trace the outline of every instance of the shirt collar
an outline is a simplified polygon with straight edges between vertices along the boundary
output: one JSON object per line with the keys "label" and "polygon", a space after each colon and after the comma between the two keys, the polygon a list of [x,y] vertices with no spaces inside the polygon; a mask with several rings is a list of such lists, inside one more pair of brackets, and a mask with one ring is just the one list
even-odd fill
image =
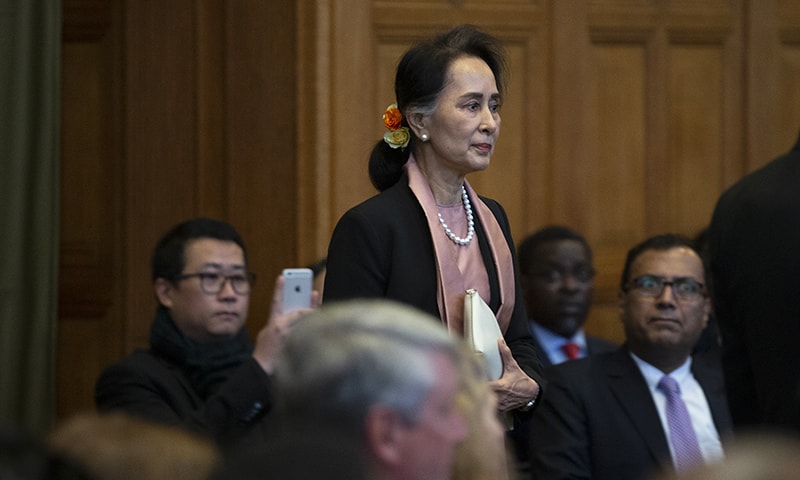
{"label": "shirt collar", "polygon": [[[665,375],[663,371],[648,363],[633,353],[629,351],[631,357],[641,372],[650,390],[655,391],[660,380]],[[691,376],[691,368],[692,358],[690,355],[683,364],[668,374],[679,383],[677,384],[682,384],[684,380]]]}
{"label": "shirt collar", "polygon": [[[533,321],[529,322],[532,332],[536,337],[547,356],[556,363],[567,360],[565,353],[561,350],[561,346],[566,343],[571,342],[577,344],[580,348],[581,353],[585,355],[587,351],[587,345],[585,332],[580,328],[571,338],[566,338],[544,327]],[[562,359],[558,361],[555,359]]]}

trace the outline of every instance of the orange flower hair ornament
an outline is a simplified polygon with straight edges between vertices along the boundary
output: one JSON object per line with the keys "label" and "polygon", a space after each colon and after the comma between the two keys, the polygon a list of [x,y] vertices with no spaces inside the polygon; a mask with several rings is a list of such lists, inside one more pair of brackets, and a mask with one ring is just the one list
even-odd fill
{"label": "orange flower hair ornament", "polygon": [[402,125],[402,114],[399,110],[396,104],[391,104],[386,109],[383,115],[384,124],[388,130],[384,135],[384,140],[391,148],[395,149],[399,148],[404,149],[408,144],[410,140],[410,133],[408,128]]}

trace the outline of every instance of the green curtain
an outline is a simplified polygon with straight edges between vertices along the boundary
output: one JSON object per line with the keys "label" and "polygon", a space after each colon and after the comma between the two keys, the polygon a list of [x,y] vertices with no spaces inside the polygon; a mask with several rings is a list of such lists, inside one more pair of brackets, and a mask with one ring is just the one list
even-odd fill
{"label": "green curtain", "polygon": [[59,161],[61,2],[57,0],[0,0],[0,425],[25,429],[39,434],[50,428],[54,419],[54,365],[57,313],[57,291],[59,228]]}

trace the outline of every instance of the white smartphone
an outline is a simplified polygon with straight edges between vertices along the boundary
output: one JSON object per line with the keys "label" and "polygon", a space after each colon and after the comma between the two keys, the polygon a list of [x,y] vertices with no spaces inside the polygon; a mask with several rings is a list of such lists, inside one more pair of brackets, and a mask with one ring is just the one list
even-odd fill
{"label": "white smartphone", "polygon": [[287,268],[282,271],[282,275],[284,280],[283,291],[283,312],[286,313],[303,308],[309,308],[311,305],[311,299],[313,275],[312,270],[308,268]]}

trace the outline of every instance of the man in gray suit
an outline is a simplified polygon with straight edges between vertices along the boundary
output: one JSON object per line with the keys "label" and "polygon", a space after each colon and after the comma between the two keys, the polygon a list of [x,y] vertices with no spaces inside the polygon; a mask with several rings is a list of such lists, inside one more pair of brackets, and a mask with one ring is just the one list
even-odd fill
{"label": "man in gray suit", "polygon": [[[698,357],[692,357],[691,352],[708,320],[711,304],[706,287],[706,277],[701,257],[689,239],[675,235],[660,235],[646,240],[629,251],[622,276],[619,297],[626,342],[617,350],[557,365],[548,370],[549,389],[531,423],[531,474],[537,480],[588,478],[595,480],[642,480],[661,470],[673,470],[722,458],[722,439],[731,427],[721,371]],[[673,422],[679,404],[682,410],[682,428]],[[676,382],[678,389],[670,395],[667,385]],[[690,443],[691,451],[683,452]]]}

